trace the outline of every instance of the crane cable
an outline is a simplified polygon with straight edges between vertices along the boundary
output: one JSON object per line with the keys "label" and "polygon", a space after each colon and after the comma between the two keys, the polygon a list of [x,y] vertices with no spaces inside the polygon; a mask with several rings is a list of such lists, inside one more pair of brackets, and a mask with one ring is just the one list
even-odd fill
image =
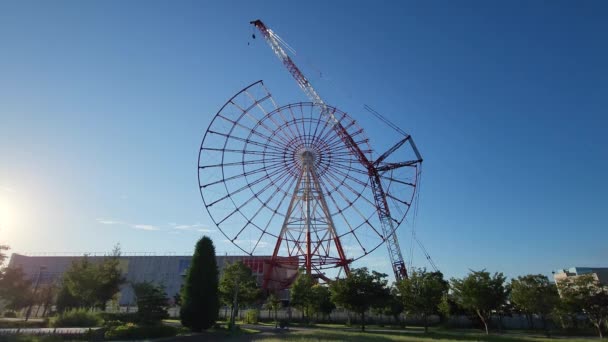
{"label": "crane cable", "polygon": [[[409,269],[413,268],[413,257],[414,255],[413,250],[413,245],[415,241],[419,246],[425,257],[432,268],[435,272],[439,271],[439,270],[426,249],[420,240],[416,235],[416,220],[418,215],[420,192],[420,190],[422,183],[420,175],[422,170],[418,169],[417,174],[418,183],[416,191],[416,198],[414,202],[414,206],[412,222],[412,237],[410,247]],[[409,135],[400,128],[378,112],[365,103],[364,105],[364,109],[373,114],[377,118],[396,131],[404,136]]]}
{"label": "crane cable", "polygon": [[378,112],[365,103],[364,105],[364,109],[373,114],[377,118],[399,133],[404,136],[405,136],[409,135],[403,131],[403,130],[383,116]]}

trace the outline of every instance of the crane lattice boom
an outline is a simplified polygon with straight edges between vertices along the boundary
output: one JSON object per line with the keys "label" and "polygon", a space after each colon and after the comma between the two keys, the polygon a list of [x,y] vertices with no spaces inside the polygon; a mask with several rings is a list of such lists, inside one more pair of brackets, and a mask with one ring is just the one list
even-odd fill
{"label": "crane lattice boom", "polygon": [[[313,103],[321,105],[321,114],[327,117],[333,124],[333,128],[350,151],[367,170],[370,180],[372,190],[374,195],[374,199],[382,228],[383,238],[388,245],[389,255],[396,280],[400,280],[407,277],[407,272],[397,237],[395,233],[395,221],[391,215],[385,192],[382,186],[378,164],[390,154],[398,148],[393,148],[382,155],[381,159],[376,162],[369,160],[354,140],[340,122],[328,108],[323,100],[286,52],[285,52],[275,34],[260,20],[256,20],[251,22],[261,33],[274,52],[297,82],[300,87],[306,94]],[[423,161],[422,160],[409,134],[400,143],[400,147],[405,141],[409,141],[415,152],[418,160],[402,163],[398,163],[399,165],[388,166],[388,169],[406,166],[410,163],[417,163]]]}

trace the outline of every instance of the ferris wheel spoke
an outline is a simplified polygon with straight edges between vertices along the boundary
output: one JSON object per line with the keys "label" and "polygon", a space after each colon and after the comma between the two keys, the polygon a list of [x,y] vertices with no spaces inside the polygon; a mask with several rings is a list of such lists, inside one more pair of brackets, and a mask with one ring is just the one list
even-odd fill
{"label": "ferris wheel spoke", "polygon": [[210,151],[222,152],[227,153],[225,152],[240,154],[244,154],[259,155],[263,156],[268,155],[280,156],[284,155],[282,153],[265,151],[249,150],[240,149],[242,150],[235,149],[217,148],[206,147],[202,147],[201,150]]}
{"label": "ferris wheel spoke", "polygon": [[344,177],[349,179],[358,184],[362,186],[367,186],[368,183],[353,177],[348,173],[342,170],[343,169],[354,173],[358,173],[362,175],[368,175],[359,170],[346,165],[342,165],[340,168],[336,167],[331,169],[333,172]]}
{"label": "ferris wheel spoke", "polygon": [[[243,217],[247,219],[247,221],[237,233],[234,237],[233,240],[237,240],[240,235],[250,224],[261,231],[263,234],[266,231],[262,229],[253,223],[252,221],[259,213],[264,207],[264,206],[260,207],[253,217],[247,218],[244,214]],[[268,186],[258,192],[258,193],[251,197],[240,206],[232,212],[219,223],[218,224],[218,225],[222,223],[231,216],[237,212],[241,212],[241,209],[246,205],[251,202],[254,198],[258,198],[258,195],[265,191],[271,185],[266,185]]]}
{"label": "ferris wheel spoke", "polygon": [[[256,169],[245,172],[241,174],[239,174],[225,178],[209,183],[202,185],[201,184],[201,188],[206,188],[206,187],[222,183],[226,183],[227,181],[231,181],[242,178],[246,178],[249,176],[266,171],[269,167],[264,165]],[[280,166],[280,163],[276,163],[275,166],[271,166],[271,168],[276,168]]]}
{"label": "ferris wheel spoke", "polygon": [[[341,140],[337,134],[335,134],[334,125],[334,123],[329,121],[329,120],[324,119],[324,130],[327,128],[331,128],[324,133],[324,135],[319,134],[318,142],[319,141],[327,141],[325,142],[336,140],[336,139],[341,141]],[[340,122],[346,117],[346,113],[341,113],[341,117],[336,119]],[[335,116],[335,110],[334,108],[333,113]]]}
{"label": "ferris wheel spoke", "polygon": [[230,167],[234,166],[251,165],[268,163],[268,161],[275,162],[281,162],[283,158],[279,158],[275,157],[276,158],[268,158],[268,160],[263,159],[247,160],[243,161],[226,163],[212,164],[199,166],[199,169],[211,168],[222,167]]}
{"label": "ferris wheel spoke", "polygon": [[[327,120],[314,120],[316,121],[315,131],[314,129],[313,138],[311,142],[310,141],[311,145],[313,145],[317,142],[318,137],[322,135],[324,131],[328,126],[327,124]],[[324,125],[321,127],[321,131],[319,131],[319,127],[321,126],[321,122],[323,121]],[[334,115],[335,111],[335,109],[334,109],[331,114]]]}
{"label": "ferris wheel spoke", "polygon": [[[221,224],[234,214],[241,211],[244,207],[253,201],[253,199],[259,199],[260,195],[270,188],[275,185],[274,182],[270,182],[270,183],[256,193],[245,201],[227,216],[217,223],[218,225]],[[248,219],[249,221],[257,215],[265,206],[261,206],[253,217]],[[284,177],[289,174],[285,171],[279,178],[279,179]],[[277,188],[275,193],[280,191],[280,188]],[[240,231],[237,235],[237,238],[240,233]],[[248,222],[245,226],[250,223]]]}
{"label": "ferris wheel spoke", "polygon": [[[288,191],[281,191],[278,189],[284,189],[283,187],[291,178],[291,184],[286,189],[291,189],[295,184],[297,180],[296,178],[285,177],[285,180],[277,188],[274,194],[279,192],[283,192],[282,198],[278,203],[274,210],[269,207],[265,204],[268,209],[271,210],[272,214],[263,230],[263,233],[266,233],[272,221],[279,211],[278,211],[281,205],[286,198]],[[263,207],[261,207],[251,219],[252,221],[256,217]],[[277,237],[276,235],[268,233],[267,234]]]}
{"label": "ferris wheel spoke", "polygon": [[[352,208],[364,221],[380,238],[383,238],[383,235],[379,233],[376,229],[369,221],[369,217],[367,217],[355,206],[350,204],[349,208]],[[342,198],[342,199],[348,203],[352,203],[348,200],[348,197],[341,191],[339,187],[335,187],[336,191]],[[358,194],[361,198],[371,206],[376,212],[376,205],[368,200],[368,199],[360,194]],[[348,186],[345,187],[349,188]]]}
{"label": "ferris wheel spoke", "polygon": [[[291,141],[294,138],[299,136],[297,132],[294,132],[294,131],[291,124],[293,121],[287,120],[283,114],[283,110],[278,110],[277,112],[280,118],[283,122],[280,126],[277,122],[277,132],[281,132],[285,135],[287,139]],[[284,128],[289,131],[287,132],[283,132],[284,131],[283,127]]]}
{"label": "ferris wheel spoke", "polygon": [[[263,113],[264,113],[264,118],[268,118],[278,129],[279,126],[275,121],[274,119],[262,105],[261,107],[261,102],[256,103],[256,104],[259,110]],[[253,100],[255,100],[253,95],[247,92],[247,95]],[[275,130],[268,128],[266,129],[269,129],[274,135]],[[264,120],[257,120],[259,124],[260,123]],[[276,110],[276,105],[273,100],[273,103]],[[283,141],[286,143],[289,141]]]}
{"label": "ferris wheel spoke", "polygon": [[333,191],[337,191],[338,193],[342,193],[341,188],[343,187],[350,191],[355,197],[354,199],[348,202],[354,202],[358,197],[362,195],[362,191],[354,189],[351,185],[347,183],[345,178],[341,179],[330,173],[326,173],[322,178],[329,184],[332,186]]}
{"label": "ferris wheel spoke", "polygon": [[[246,131],[250,132],[249,136],[254,135],[255,135],[260,137],[264,139],[270,139],[267,137],[272,136],[273,131],[268,131],[272,134],[268,135],[269,134],[263,134],[252,128],[244,125],[239,122],[238,122],[233,121],[220,115],[218,116],[230,122],[233,124],[233,128],[227,133],[223,133],[215,131],[209,130],[208,132],[216,134],[225,136],[225,137],[229,136],[233,136],[231,131],[234,131],[234,127],[238,127]],[[276,141],[272,141],[277,145],[281,146],[284,142],[283,143]]]}
{"label": "ferris wheel spoke", "polygon": [[231,139],[237,141],[242,142],[256,146],[261,147],[264,149],[270,149],[275,151],[278,152],[283,151],[281,150],[285,149],[278,146],[274,146],[253,140],[232,135],[224,133],[212,131],[208,131],[211,133],[225,137],[227,139]]}
{"label": "ferris wheel spoke", "polygon": [[[338,237],[341,237],[347,234],[352,234],[355,238],[357,242],[364,252],[366,252],[365,248],[362,244],[355,232],[355,230],[349,222],[350,220],[346,218],[344,210],[338,210],[338,213],[343,219],[346,223],[349,229],[349,231],[341,235],[338,234]],[[333,203],[336,208],[340,208],[340,207],[332,195],[328,196]],[[362,213],[357,210],[355,210],[365,222],[368,220]],[[324,189],[326,193],[330,193],[325,184],[320,184]],[[343,193],[339,190],[337,190],[341,197],[345,200],[347,200]]]}
{"label": "ferris wheel spoke", "polygon": [[[228,191],[227,189],[227,193],[226,195],[207,205],[207,207],[210,207],[217,203],[227,199],[236,194],[237,194],[254,185],[256,185],[262,181],[269,179],[268,175],[260,178],[252,182],[248,183],[241,187],[233,191]],[[241,178],[246,177],[243,173],[243,175],[237,175],[229,178],[237,179],[235,177]],[[264,167],[260,169],[256,170],[255,173],[260,173],[258,172],[264,171]],[[203,188],[208,186],[211,184],[209,184],[200,187]],[[227,179],[226,179],[222,182],[225,184]],[[216,181],[215,184],[220,183],[220,181]],[[277,168],[279,167],[274,167]]]}
{"label": "ferris wheel spoke", "polygon": [[297,124],[298,121],[294,115],[292,107],[289,107],[288,110],[291,115],[291,122],[292,122],[296,123],[292,126],[294,126],[296,130],[297,137],[301,137],[303,136],[305,132],[300,132],[300,125]]}
{"label": "ferris wheel spoke", "polygon": [[271,116],[267,116],[271,121],[275,127],[272,131],[269,136],[269,140],[275,140],[274,137],[278,139],[282,142],[282,146],[287,146],[293,138],[293,134],[288,134],[291,132],[285,132],[282,128],[283,124],[274,120],[275,119]]}

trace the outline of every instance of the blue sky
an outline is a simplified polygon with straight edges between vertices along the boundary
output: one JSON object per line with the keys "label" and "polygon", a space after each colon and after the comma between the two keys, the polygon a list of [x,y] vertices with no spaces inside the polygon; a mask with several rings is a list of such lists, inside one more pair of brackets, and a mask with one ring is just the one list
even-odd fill
{"label": "blue sky", "polygon": [[[249,20],[261,18],[299,52],[296,60],[327,102],[347,112],[359,122],[379,151],[392,143],[362,105],[369,104],[413,136],[425,159],[416,231],[436,263],[448,277],[465,275],[470,268],[504,272],[510,276],[531,273],[549,274],[554,268],[574,266],[607,266],[606,227],[608,148],[604,133],[608,127],[608,43],[608,4],[602,1],[408,2],[267,2],[71,1],[51,2],[0,2],[0,242],[10,244],[14,252],[104,252],[120,241],[125,252],[188,252],[203,232],[213,237],[220,252],[234,251],[215,230],[202,204],[197,187],[196,165],[200,141],[215,112],[238,90],[261,78],[281,104],[307,99],[261,39],[252,40]],[[389,272],[383,248],[358,264]],[[398,233],[407,256],[409,247],[409,225]],[[418,250],[414,252],[414,265],[427,266]]]}

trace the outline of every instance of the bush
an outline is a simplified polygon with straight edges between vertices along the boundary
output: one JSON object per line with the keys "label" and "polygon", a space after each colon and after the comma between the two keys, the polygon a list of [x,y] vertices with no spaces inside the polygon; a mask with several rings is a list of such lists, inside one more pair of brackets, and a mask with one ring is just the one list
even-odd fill
{"label": "bush", "polygon": [[289,326],[289,322],[286,320],[280,320],[279,322],[279,326],[281,329],[285,329],[286,328]]}
{"label": "bush", "polygon": [[178,329],[174,327],[162,325],[142,326],[132,323],[127,323],[127,324],[118,326],[108,329],[105,333],[105,339],[110,340],[126,340],[169,337],[177,335]]}
{"label": "bush", "polygon": [[254,309],[249,309],[251,310],[247,310],[245,314],[245,323],[250,324],[257,324],[258,322],[258,316],[259,318],[258,310]]}
{"label": "bush", "polygon": [[51,327],[97,327],[101,325],[103,321],[96,313],[89,311],[85,309],[73,309],[60,314],[51,320]]}
{"label": "bush", "polygon": [[16,318],[17,316],[16,312],[12,311],[5,311],[3,315],[6,318]]}
{"label": "bush", "polygon": [[97,315],[105,321],[119,321],[123,323],[123,324],[128,323],[139,323],[138,321],[138,317],[137,313],[114,313],[102,312]]}

